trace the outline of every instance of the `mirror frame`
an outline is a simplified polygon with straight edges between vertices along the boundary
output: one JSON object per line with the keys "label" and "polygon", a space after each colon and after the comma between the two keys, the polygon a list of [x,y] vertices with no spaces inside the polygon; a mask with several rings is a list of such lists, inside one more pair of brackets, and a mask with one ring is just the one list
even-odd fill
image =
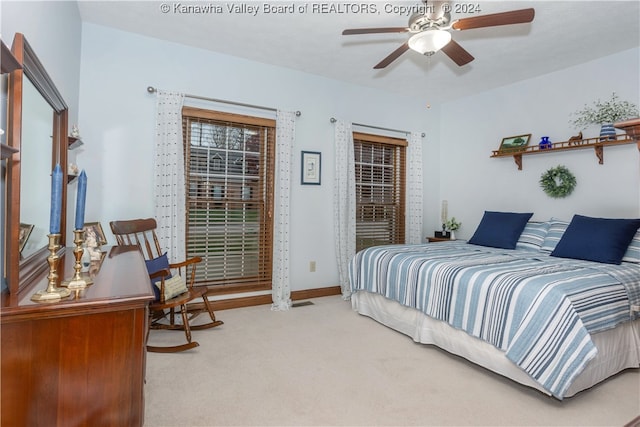
{"label": "mirror frame", "polygon": [[[52,158],[51,171],[58,162],[63,172],[62,208],[61,219],[61,251],[65,246],[66,226],[68,139],[68,107],[49,75],[23,34],[16,33],[13,41],[12,52],[17,61],[22,65],[22,69],[16,69],[9,74],[8,95],[7,144],[14,149],[20,150],[22,141],[22,99],[23,79],[25,75],[53,109]],[[46,246],[24,259],[20,259],[19,241],[21,166],[21,153],[18,151],[12,155],[7,164],[6,216],[5,251],[5,269],[8,291],[13,297],[43,276],[48,269],[47,259],[49,252]],[[43,204],[43,209],[49,209],[48,201]]]}

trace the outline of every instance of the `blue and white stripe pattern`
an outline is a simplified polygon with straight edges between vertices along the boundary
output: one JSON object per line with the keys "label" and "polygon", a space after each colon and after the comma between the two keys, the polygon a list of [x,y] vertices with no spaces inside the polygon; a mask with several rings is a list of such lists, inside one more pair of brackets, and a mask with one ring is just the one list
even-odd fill
{"label": "blue and white stripe pattern", "polygon": [[622,261],[640,263],[640,230],[638,230],[635,235],[626,252],[622,260]]}
{"label": "blue and white stripe pattern", "polygon": [[350,284],[353,292],[364,290],[381,294],[402,304],[420,310],[429,316],[446,322],[505,351],[506,356],[519,366],[553,395],[561,400],[574,379],[598,352],[588,334],[608,329],[631,319],[630,300],[640,300],[640,269],[636,263],[622,266],[551,257],[543,252],[495,249],[466,244],[460,241],[422,245],[379,246],[359,252],[350,262]]}
{"label": "blue and white stripe pattern", "polygon": [[544,243],[545,237],[547,236],[548,230],[551,224],[550,222],[528,222],[521,234],[516,244],[516,249],[530,250],[539,251]]}

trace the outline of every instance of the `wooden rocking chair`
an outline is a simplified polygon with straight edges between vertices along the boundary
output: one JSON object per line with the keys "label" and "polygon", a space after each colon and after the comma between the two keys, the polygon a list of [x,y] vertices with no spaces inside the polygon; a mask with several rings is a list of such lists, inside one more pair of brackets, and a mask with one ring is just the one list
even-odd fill
{"label": "wooden rocking chair", "polygon": [[[133,245],[138,246],[146,261],[157,299],[149,305],[149,329],[183,330],[186,335],[187,343],[181,345],[165,347],[151,346],[147,345],[147,350],[151,352],[175,352],[187,350],[199,346],[198,342],[192,340],[191,331],[210,328],[224,324],[216,318],[214,312],[206,296],[207,287],[194,287],[196,265],[203,260],[198,256],[179,263],[169,263],[166,256],[162,251],[155,231],[158,226],[154,218],[117,221],[110,222],[111,229],[116,238],[118,245]],[[209,314],[211,321],[205,324],[191,325],[191,321],[198,315],[205,312]],[[197,298],[202,298],[204,305],[204,309],[188,309],[187,304]],[[177,269],[179,275],[171,277],[171,269]],[[181,316],[182,322],[176,322],[176,315]]]}

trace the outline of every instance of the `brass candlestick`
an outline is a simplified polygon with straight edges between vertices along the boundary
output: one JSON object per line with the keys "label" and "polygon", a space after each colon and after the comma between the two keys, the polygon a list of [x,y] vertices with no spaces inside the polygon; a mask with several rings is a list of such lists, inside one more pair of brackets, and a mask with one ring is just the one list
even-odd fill
{"label": "brass candlestick", "polygon": [[87,286],[93,283],[92,279],[88,276],[81,273],[82,265],[81,260],[84,250],[82,246],[84,239],[84,230],[74,230],[74,239],[75,247],[74,249],[75,263],[74,267],[75,273],[72,278],[66,280],[61,283],[61,286],[65,286],[69,289],[83,289]]}
{"label": "brass candlestick", "polygon": [[59,234],[48,234],[49,243],[48,247],[50,254],[47,259],[49,266],[48,285],[47,289],[38,291],[32,295],[31,299],[34,301],[41,301],[54,302],[70,295],[70,291],[67,289],[55,287],[58,279],[58,266],[60,258],[57,253],[60,247],[59,243],[61,235]]}

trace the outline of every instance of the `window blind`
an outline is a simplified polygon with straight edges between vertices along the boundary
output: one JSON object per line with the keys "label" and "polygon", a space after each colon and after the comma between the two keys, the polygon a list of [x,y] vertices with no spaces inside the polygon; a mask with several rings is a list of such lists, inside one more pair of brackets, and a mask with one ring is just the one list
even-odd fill
{"label": "window blind", "polygon": [[212,111],[188,107],[183,108],[183,125],[186,181],[187,185],[186,251],[188,256],[200,256],[204,260],[197,268],[196,284],[209,286],[212,293],[267,289],[271,288],[272,254],[272,234],[273,176],[275,139],[275,120]]}
{"label": "window blind", "polygon": [[381,136],[354,132],[356,199],[356,251],[375,245],[405,243],[405,162],[407,141],[402,139]]}

